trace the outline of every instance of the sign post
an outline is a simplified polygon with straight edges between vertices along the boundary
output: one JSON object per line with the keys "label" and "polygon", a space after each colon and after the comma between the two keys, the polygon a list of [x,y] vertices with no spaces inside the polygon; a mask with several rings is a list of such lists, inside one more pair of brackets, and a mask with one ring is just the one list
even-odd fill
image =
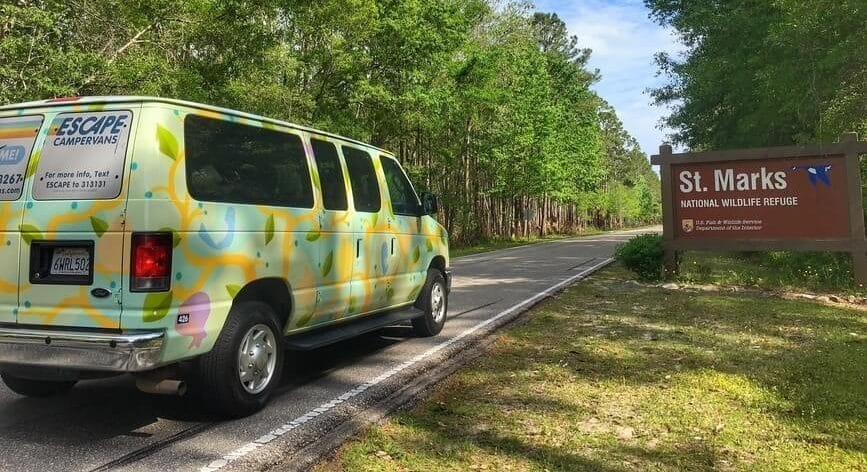
{"label": "sign post", "polygon": [[859,160],[859,155],[867,153],[867,142],[859,141],[856,134],[845,134],[839,144],[781,147],[674,154],[670,146],[660,146],[660,154],[652,157],[652,163],[660,166],[662,190],[666,273],[673,274],[677,272],[678,250],[704,250],[754,251],[761,250],[823,251],[848,252],[852,257],[857,283],[867,283],[867,251]]}

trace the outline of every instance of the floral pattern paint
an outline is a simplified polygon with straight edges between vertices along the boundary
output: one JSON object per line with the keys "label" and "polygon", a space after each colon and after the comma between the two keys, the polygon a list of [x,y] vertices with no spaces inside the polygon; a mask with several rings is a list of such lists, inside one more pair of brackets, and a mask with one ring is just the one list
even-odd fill
{"label": "floral pattern paint", "polygon": [[[178,101],[128,97],[109,97],[54,104],[45,103],[0,108],[0,146],[4,135],[3,118],[26,116],[42,122],[29,131],[35,138],[20,199],[0,202],[0,258],[20,261],[16,267],[0,271],[0,322],[45,326],[139,330],[165,330],[164,364],[207,353],[213,346],[236,298],[254,280],[276,280],[291,288],[291,308],[284,332],[293,333],[382,309],[411,304],[420,293],[428,268],[437,256],[448,267],[448,242],[445,230],[431,217],[401,217],[393,215],[379,160],[382,151],[338,139],[327,134],[255,116]],[[196,201],[187,192],[185,165],[184,118],[192,114],[296,134],[304,140],[314,191],[315,209]],[[131,111],[130,134],[118,198],[99,200],[34,200],[32,192],[40,154],[56,117],[62,113]],[[309,138],[314,135],[321,140],[368,150],[381,181],[382,209],[376,213],[322,210],[317,171],[312,158]],[[30,243],[41,240],[94,241],[94,281],[91,286],[30,284]],[[129,291],[131,233],[144,231],[173,233],[172,283],[170,292],[136,293]],[[95,298],[89,293],[96,286],[111,291],[111,297]],[[351,209],[352,197],[344,165],[344,177]]]}

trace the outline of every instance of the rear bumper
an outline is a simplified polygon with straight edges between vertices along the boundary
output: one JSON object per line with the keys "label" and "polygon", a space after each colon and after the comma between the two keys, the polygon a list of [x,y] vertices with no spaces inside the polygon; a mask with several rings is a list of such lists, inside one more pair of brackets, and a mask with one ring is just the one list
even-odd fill
{"label": "rear bumper", "polygon": [[2,327],[0,331],[0,366],[5,365],[20,367],[32,366],[77,370],[117,372],[139,372],[153,369],[159,365],[165,336],[164,331],[140,331],[117,334],[96,332],[29,329]]}

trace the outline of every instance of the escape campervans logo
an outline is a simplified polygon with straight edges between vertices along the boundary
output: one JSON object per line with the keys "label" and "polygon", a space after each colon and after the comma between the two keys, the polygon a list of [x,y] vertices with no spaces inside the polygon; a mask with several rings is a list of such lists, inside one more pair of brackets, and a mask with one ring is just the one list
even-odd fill
{"label": "escape campervans logo", "polygon": [[12,165],[19,164],[24,159],[26,152],[25,147],[18,145],[13,146],[0,146],[0,165]]}
{"label": "escape campervans logo", "polygon": [[54,146],[75,146],[114,145],[118,143],[121,134],[126,126],[129,115],[123,114],[119,115],[91,116],[85,118],[81,117],[69,117],[62,120],[56,130],[56,136],[53,142]]}
{"label": "escape campervans logo", "polygon": [[42,150],[33,187],[33,194],[36,199],[111,199],[120,194],[130,132],[133,125],[133,113],[127,110],[118,111],[69,112],[57,115],[53,120]]}

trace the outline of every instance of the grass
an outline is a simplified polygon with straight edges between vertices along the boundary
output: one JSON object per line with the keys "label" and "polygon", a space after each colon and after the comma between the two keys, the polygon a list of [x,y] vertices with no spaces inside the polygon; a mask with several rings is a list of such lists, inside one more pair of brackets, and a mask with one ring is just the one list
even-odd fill
{"label": "grass", "polygon": [[585,230],[574,234],[552,235],[541,238],[536,236],[528,238],[504,239],[493,239],[465,246],[458,245],[450,248],[450,257],[454,258],[509,248],[534,244],[546,241],[585,236],[591,236],[605,233],[606,231],[599,230],[594,228]]}
{"label": "grass", "polygon": [[331,461],[319,465],[317,470],[388,471],[517,470],[548,471],[700,470],[835,471],[867,470],[867,313],[809,302],[746,294],[670,291],[636,283],[625,269],[611,267],[532,310],[526,324],[505,330],[487,353],[436,387],[425,400],[348,442]]}
{"label": "grass", "polygon": [[776,251],[775,252],[729,253],[687,252],[681,257],[679,280],[692,283],[745,286],[773,290],[807,291],[825,293],[867,294],[867,290],[855,284],[850,257],[846,254],[824,253],[799,253]]}

